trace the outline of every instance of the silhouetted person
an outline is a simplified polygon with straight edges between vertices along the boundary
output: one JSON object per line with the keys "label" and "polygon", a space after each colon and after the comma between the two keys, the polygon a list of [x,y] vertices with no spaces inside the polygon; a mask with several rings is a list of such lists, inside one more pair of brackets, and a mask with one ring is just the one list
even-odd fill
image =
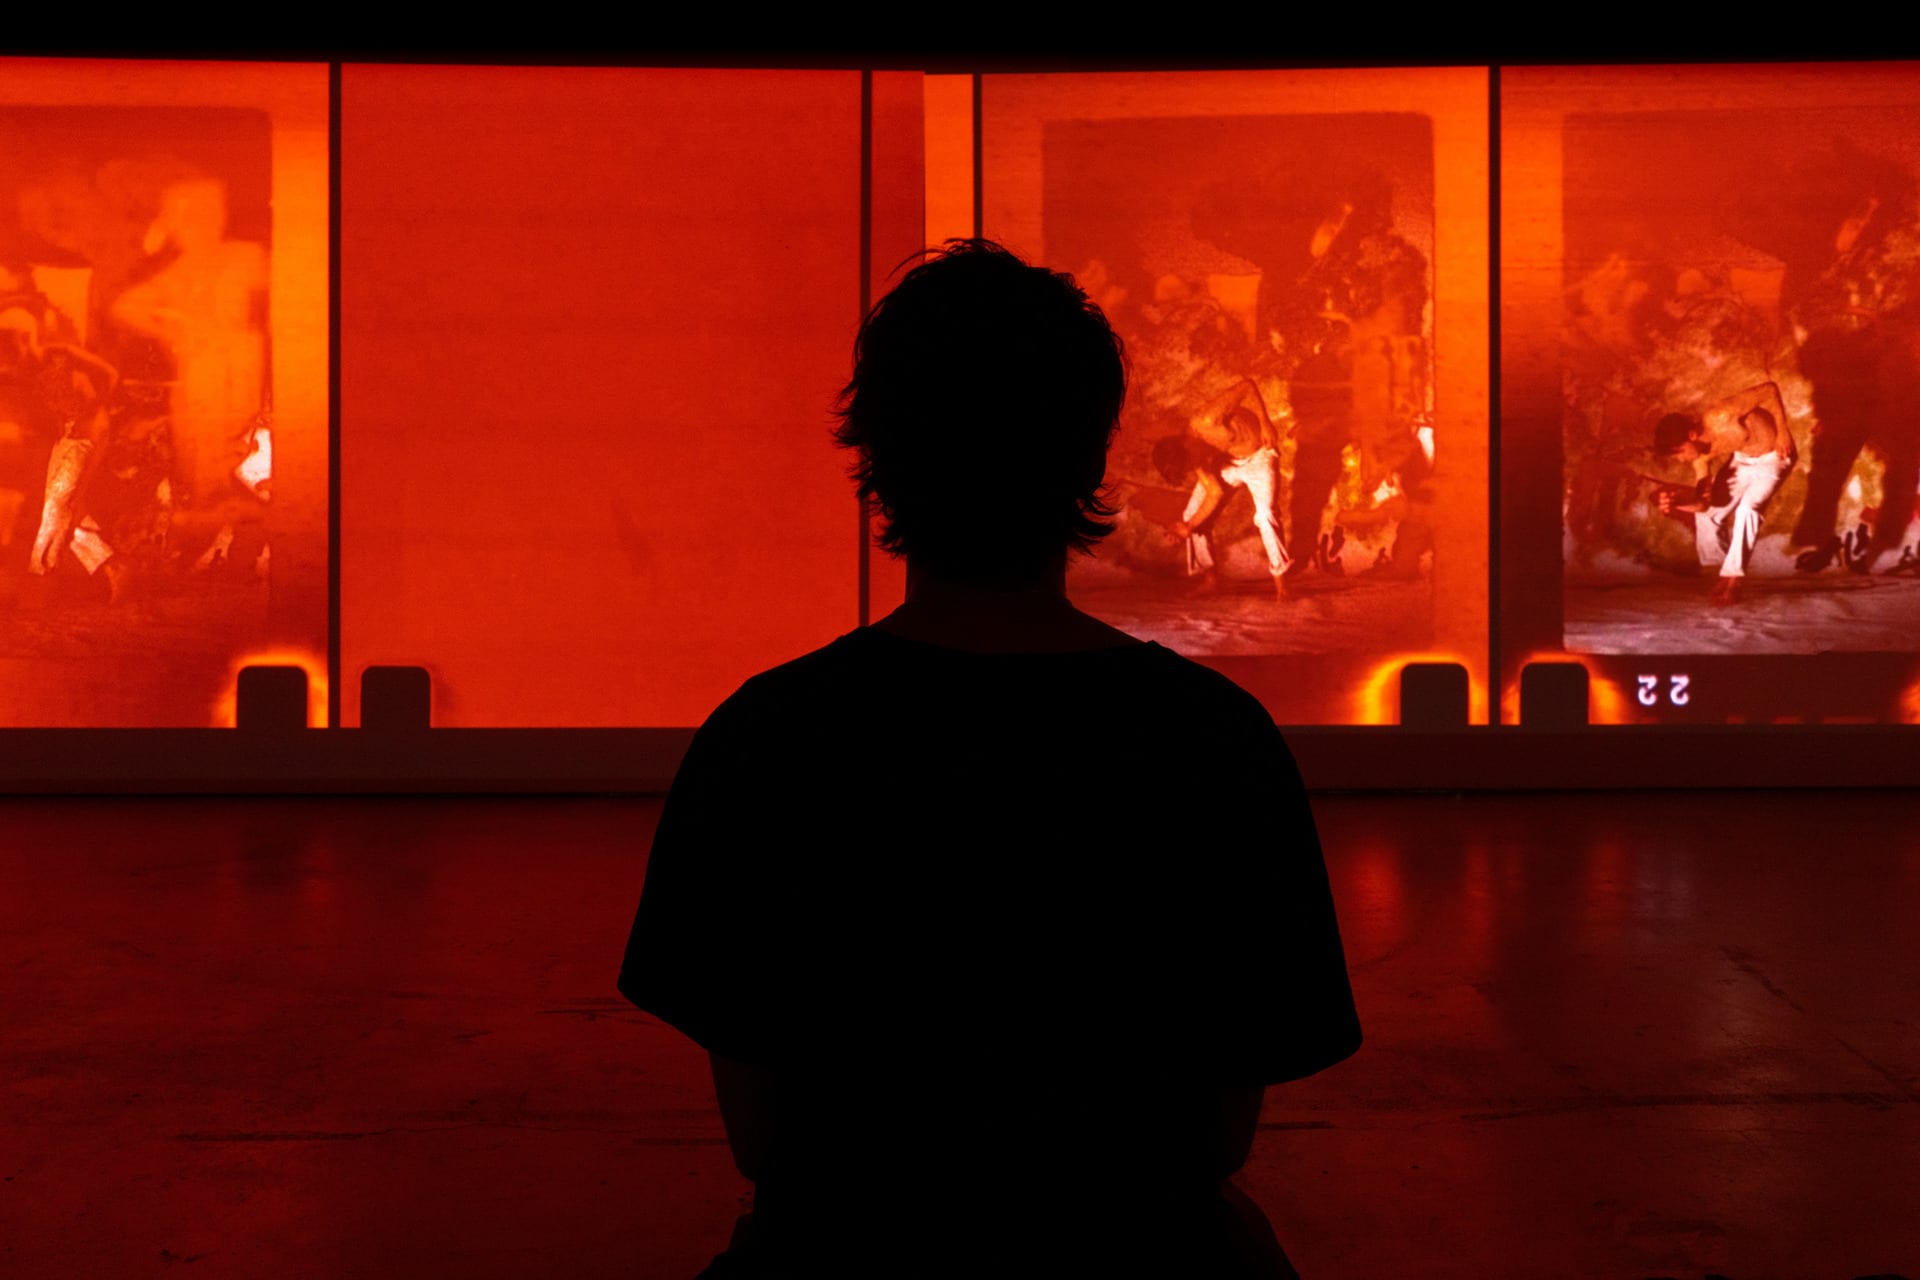
{"label": "silhouetted person", "polygon": [[862,324],[837,436],[857,454],[856,480],[881,515],[881,546],[908,561],[908,601],[886,618],[747,682],[699,730],[664,807],[619,984],[626,996],[706,1047],[734,1160],[756,1187],[755,1205],[707,1276],[1291,1276],[1261,1212],[1224,1181],[1248,1156],[1265,1086],[1306,1076],[1352,1054],[1361,1042],[1322,858],[1299,774],[1269,715],[1223,676],[1075,611],[1064,596],[1065,562],[1109,531],[1100,485],[1126,386],[1119,340],[1071,278],[1026,265],[993,243],[966,240],[912,269]]}

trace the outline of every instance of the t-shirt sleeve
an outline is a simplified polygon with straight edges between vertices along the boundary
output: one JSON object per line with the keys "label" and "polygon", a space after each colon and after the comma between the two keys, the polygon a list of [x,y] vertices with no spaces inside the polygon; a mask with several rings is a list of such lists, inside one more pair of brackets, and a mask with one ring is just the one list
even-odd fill
{"label": "t-shirt sleeve", "polygon": [[1311,1075],[1354,1054],[1362,1040],[1327,872],[1304,784],[1280,732],[1261,710],[1222,759],[1220,803],[1213,807],[1217,823],[1198,881],[1216,927],[1204,937],[1201,968],[1191,977],[1194,1042],[1203,1049],[1207,1069],[1221,1084],[1277,1084]]}
{"label": "t-shirt sleeve", "polygon": [[764,853],[764,840],[755,833],[751,789],[753,723],[737,694],[698,730],[671,787],[653,837],[642,893],[621,966],[617,989],[637,1006],[675,1027],[711,1053],[745,1062],[770,1061],[777,1034],[766,986],[765,952],[768,948],[765,879],[758,864]]}

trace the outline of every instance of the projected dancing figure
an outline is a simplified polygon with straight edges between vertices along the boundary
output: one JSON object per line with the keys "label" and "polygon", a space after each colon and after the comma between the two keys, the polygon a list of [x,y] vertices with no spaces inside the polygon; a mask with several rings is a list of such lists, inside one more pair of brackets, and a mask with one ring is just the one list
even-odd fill
{"label": "projected dancing figure", "polygon": [[[1367,457],[1404,454],[1425,408],[1425,347],[1420,337],[1427,297],[1425,256],[1392,231],[1390,188],[1376,178],[1356,184],[1350,197],[1328,212],[1312,235],[1308,250],[1310,265],[1287,301],[1288,322],[1281,327],[1282,339],[1299,362],[1290,379],[1290,397],[1297,426],[1291,497],[1291,533],[1296,545],[1318,546],[1324,517],[1342,473],[1344,449],[1358,443]],[[1369,489],[1386,477],[1370,476]],[[1417,553],[1401,558],[1417,565]]]}
{"label": "projected dancing figure", "polygon": [[1276,597],[1285,599],[1284,575],[1291,562],[1282,537],[1277,509],[1279,483],[1278,436],[1254,383],[1244,379],[1203,408],[1193,421],[1190,437],[1172,437],[1155,448],[1155,465],[1172,482],[1181,483],[1187,474],[1195,475],[1195,486],[1173,533],[1187,544],[1187,572],[1208,590],[1217,585],[1216,561],[1211,537],[1218,514],[1231,489],[1244,489],[1254,501],[1254,523],[1261,539]]}
{"label": "projected dancing figure", "polygon": [[118,383],[118,373],[102,359],[71,343],[42,341],[41,318],[22,306],[0,311],[0,330],[7,346],[3,364],[27,390],[36,414],[56,432],[47,463],[41,511],[28,566],[29,573],[42,576],[55,566],[72,536],[82,544],[88,531],[78,525],[79,510],[108,433],[108,402]]}
{"label": "projected dancing figure", "polygon": [[[1660,510],[1692,525],[1701,564],[1720,570],[1710,598],[1714,604],[1727,605],[1737,601],[1766,508],[1780,485],[1797,463],[1798,453],[1776,383],[1770,381],[1746,389],[1709,407],[1699,416],[1675,412],[1660,419],[1655,428],[1655,453],[1690,461],[1700,482],[1693,497],[1679,497],[1671,488],[1660,491],[1656,499]],[[1714,460],[1725,457],[1716,473]]]}

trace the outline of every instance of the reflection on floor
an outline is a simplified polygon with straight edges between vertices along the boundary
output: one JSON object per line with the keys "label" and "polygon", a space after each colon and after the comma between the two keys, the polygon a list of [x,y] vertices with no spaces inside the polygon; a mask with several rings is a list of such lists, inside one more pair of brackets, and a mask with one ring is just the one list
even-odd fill
{"label": "reflection on floor", "polygon": [[[748,1187],[733,1173],[698,1051],[623,1003],[610,987],[658,805],[651,800],[7,801],[0,857],[0,1274],[133,1276],[196,1260],[195,1275],[691,1276],[720,1245]],[[1358,1057],[1314,1080],[1272,1091],[1245,1185],[1308,1277],[1849,1277],[1920,1269],[1920,792],[1320,798],[1318,810],[1369,1043]]]}

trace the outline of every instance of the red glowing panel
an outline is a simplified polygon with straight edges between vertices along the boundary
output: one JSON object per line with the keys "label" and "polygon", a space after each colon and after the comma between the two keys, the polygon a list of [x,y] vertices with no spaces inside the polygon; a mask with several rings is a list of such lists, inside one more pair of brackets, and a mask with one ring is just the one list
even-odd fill
{"label": "red glowing panel", "polygon": [[342,83],[342,657],[349,724],[358,722],[354,674],[371,664],[422,664],[433,674],[436,723],[458,726],[695,725],[749,674],[824,643],[858,623],[859,512],[828,429],[861,311],[861,76],[838,72],[347,66]]}
{"label": "red glowing panel", "polygon": [[1516,69],[1503,84],[1503,651],[1510,654],[1564,647],[1619,687],[1618,718],[1632,722],[1900,719],[1920,648],[1920,437],[1911,408],[1920,394],[1920,89],[1913,66]]}
{"label": "red glowing panel", "polygon": [[0,725],[200,728],[231,717],[232,675],[254,652],[285,649],[324,654],[327,643],[327,72],[319,66],[0,59],[0,597],[9,621],[0,644]]}
{"label": "red glowing panel", "polygon": [[980,110],[984,233],[1077,279],[1106,311],[1129,350],[1131,390],[1106,477],[1123,511],[1115,535],[1069,572],[1075,603],[1114,624],[1220,669],[1257,694],[1283,723],[1376,722],[1384,712],[1369,683],[1422,654],[1457,656],[1482,688],[1487,617],[1486,420],[1486,72],[1470,69],[1017,76],[985,76]]}

